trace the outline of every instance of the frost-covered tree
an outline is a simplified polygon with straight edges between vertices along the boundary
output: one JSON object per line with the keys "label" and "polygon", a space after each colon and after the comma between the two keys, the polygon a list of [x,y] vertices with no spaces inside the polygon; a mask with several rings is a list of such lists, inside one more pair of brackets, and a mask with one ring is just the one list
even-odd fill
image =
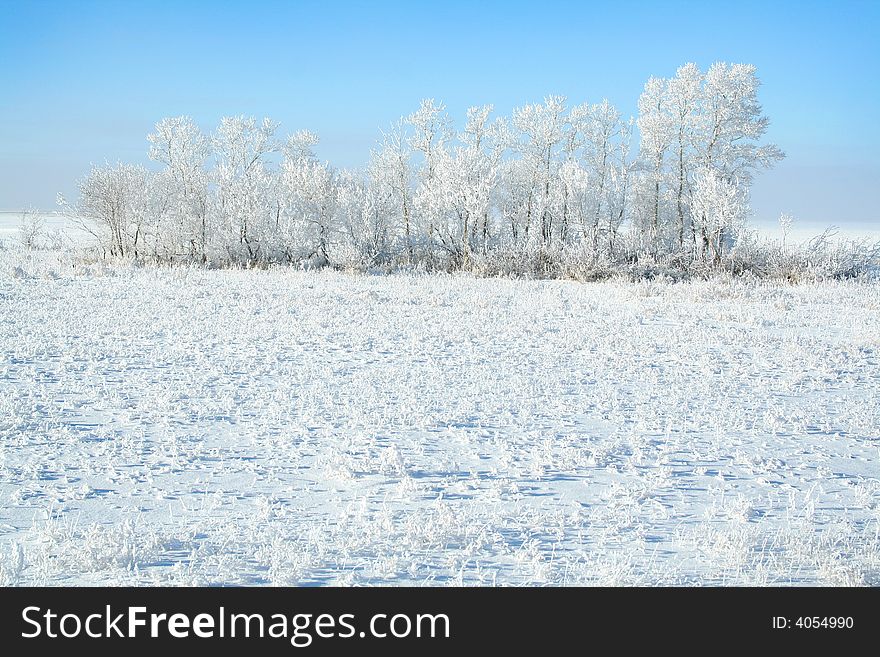
{"label": "frost-covered tree", "polygon": [[424,156],[424,178],[430,179],[433,174],[436,153],[452,136],[451,122],[447,114],[445,105],[437,102],[433,99],[425,99],[421,101],[419,109],[406,118],[406,123],[412,127],[413,132],[408,141],[412,149]]}
{"label": "frost-covered tree", "polygon": [[436,240],[443,251],[458,263],[467,262],[474,251],[484,249],[488,239],[488,222],[492,190],[495,184],[496,168],[480,149],[475,146],[461,146],[451,150],[442,148],[437,151],[432,184],[420,186],[415,201],[422,212],[432,218]]}
{"label": "frost-covered tree", "polygon": [[744,190],[722,176],[717,170],[706,168],[699,172],[695,177],[691,202],[695,216],[700,218],[700,228],[702,236],[701,255],[706,259],[717,263],[721,261],[726,245],[731,242],[743,222],[748,211]]}
{"label": "frost-covered tree", "polygon": [[318,144],[320,140],[316,134],[307,130],[301,130],[289,136],[282,149],[286,158],[291,161],[313,161],[317,159],[314,149]]}
{"label": "frost-covered tree", "polygon": [[[743,203],[747,202],[754,173],[757,169],[770,167],[785,155],[773,144],[759,145],[759,141],[767,129],[770,120],[763,114],[756,95],[760,84],[754,65],[717,63],[711,66],[705,76],[700,104],[699,134],[695,142],[695,154],[704,180],[714,180],[738,191]],[[704,253],[712,249],[712,224],[704,209],[693,212],[694,234],[702,240]],[[714,171],[714,176],[705,173]]]}
{"label": "frost-covered tree", "polygon": [[334,223],[337,200],[337,192],[335,172],[328,164],[319,162],[314,157],[289,155],[284,161],[282,167],[282,178],[287,206],[291,221],[284,245],[286,257],[289,261],[307,259],[325,264],[331,262],[330,250],[335,231]]}
{"label": "frost-covered tree", "polygon": [[702,74],[696,64],[688,63],[677,70],[676,75],[667,82],[666,91],[666,108],[669,113],[670,128],[673,134],[672,143],[673,157],[671,174],[676,218],[678,250],[684,250],[685,234],[691,221],[689,216],[688,201],[692,181],[697,164],[694,152],[699,140]]}
{"label": "frost-covered tree", "polygon": [[484,253],[488,250],[492,238],[491,217],[496,200],[501,162],[508,145],[508,126],[502,117],[490,123],[488,119],[493,110],[492,105],[470,107],[467,111],[467,118],[464,131],[459,135],[459,141],[466,147],[468,154],[459,161],[472,163],[468,179],[472,198],[480,200],[471,208],[472,244],[479,245],[479,249]]}
{"label": "frost-covered tree", "polygon": [[95,166],[79,185],[80,201],[79,212],[95,220],[104,237],[111,256],[131,256],[138,258],[146,253],[148,236],[147,232],[151,215],[151,204],[152,182],[150,173],[143,166],[120,164],[113,166]]}
{"label": "frost-covered tree", "polygon": [[768,120],[762,114],[757,98],[759,83],[754,65],[715,63],[704,75],[694,63],[682,66],[671,79],[650,78],[639,101],[640,158],[643,168],[639,215],[643,225],[649,227],[654,251],[673,248],[684,251],[688,227],[692,238],[691,252],[704,254],[714,251],[708,217],[695,211],[696,181],[698,175],[702,180],[700,194],[704,197],[716,178],[737,189],[746,208],[753,174],[757,169],[770,166],[784,155],[777,147],[758,143],[766,131]]}
{"label": "frost-covered tree", "polygon": [[517,210],[518,217],[514,221],[514,232],[521,232],[524,242],[539,240],[541,244],[551,243],[554,232],[554,218],[551,200],[555,185],[558,181],[558,166],[557,153],[565,142],[566,132],[566,99],[561,96],[548,96],[542,104],[530,104],[514,110],[511,123],[515,131],[511,147],[520,157],[522,166],[508,168],[508,175],[520,177],[509,182],[518,193],[520,206]]}
{"label": "frost-covered tree", "polygon": [[206,137],[188,116],[161,119],[156,125],[155,131],[148,136],[150,159],[166,164],[166,168],[157,178],[157,193],[163,194],[162,205],[168,215],[162,217],[163,227],[161,238],[164,243],[165,253],[173,257],[181,247],[192,256],[198,256],[203,262],[207,259],[208,225],[208,175],[204,165],[211,154],[210,138]]}
{"label": "frost-covered tree", "polygon": [[238,261],[243,255],[249,263],[263,258],[261,239],[266,237],[266,229],[272,225],[273,217],[271,195],[277,189],[268,170],[265,156],[278,150],[275,134],[279,124],[267,118],[258,123],[253,117],[223,117],[212,139],[217,163],[213,171],[213,180],[217,187],[215,209],[222,248],[231,260]]}
{"label": "frost-covered tree", "polygon": [[606,243],[613,244],[614,236],[620,220],[621,200],[618,196],[626,183],[622,168],[627,162],[620,161],[620,157],[628,158],[628,143],[622,151],[619,146],[628,141],[629,136],[626,125],[622,122],[618,110],[606,100],[587,108],[581,121],[582,129],[584,133],[584,161],[594,183],[592,191],[593,197],[590,235],[593,241],[593,250],[598,252],[600,236],[604,233]]}
{"label": "frost-covered tree", "polygon": [[599,238],[594,234],[596,228],[593,223],[595,202],[594,188],[591,175],[575,157],[565,159],[559,170],[559,193],[556,205],[562,220],[562,227],[563,239],[568,239],[569,234],[576,230],[584,241],[594,245]]}
{"label": "frost-covered tree", "polygon": [[337,216],[340,234],[340,242],[333,258],[334,264],[357,266],[372,266],[385,263],[392,258],[393,240],[393,232],[387,218],[393,210],[391,200],[380,193],[378,185],[372,183],[357,172],[341,171],[337,181]]}
{"label": "frost-covered tree", "polygon": [[646,173],[645,179],[650,190],[648,207],[643,209],[642,214],[644,226],[650,233],[650,241],[655,250],[659,244],[664,221],[661,213],[662,193],[666,178],[666,154],[673,140],[674,129],[667,107],[667,81],[660,78],[650,77],[638,101],[639,115],[637,123],[640,134],[640,154]]}
{"label": "frost-covered tree", "polygon": [[697,143],[698,156],[702,165],[715,170],[725,179],[734,183],[750,183],[756,170],[768,167],[785,156],[775,144],[759,144],[769,125],[769,120],[764,114],[756,96],[760,85],[754,65],[717,63],[711,66],[705,76],[703,94],[701,102],[702,132]]}
{"label": "frost-covered tree", "polygon": [[618,138],[615,148],[610,155],[611,165],[609,171],[609,181],[607,187],[606,236],[607,253],[609,257],[613,257],[616,242],[621,228],[627,219],[630,202],[632,172],[637,164],[631,159],[632,131],[636,119],[631,118],[626,121],[619,121],[617,134]]}
{"label": "frost-covered tree", "polygon": [[498,163],[503,147],[499,142],[498,128],[488,123],[491,106],[469,108],[465,130],[458,136],[459,146],[446,145],[451,138],[449,134],[431,152],[431,175],[424,175],[414,197],[415,205],[421,215],[429,218],[430,224],[429,234],[437,247],[454,261],[460,263],[467,262],[474,251],[485,252],[490,238],[490,216],[498,170]]}
{"label": "frost-covered tree", "polygon": [[405,122],[399,121],[384,135],[377,149],[372,152],[369,167],[369,178],[388,213],[388,223],[401,238],[403,243],[403,251],[408,262],[414,261],[417,235],[413,209],[414,179],[412,164],[412,152],[407,136]]}
{"label": "frost-covered tree", "polygon": [[[415,154],[420,154],[423,163],[418,173],[418,194],[425,196],[434,195],[436,183],[436,171],[439,159],[444,157],[443,152],[446,142],[452,138],[451,122],[446,112],[446,106],[431,99],[424,99],[417,110],[404,120],[411,128],[411,134],[407,142]],[[436,224],[441,219],[432,214],[434,207],[430,204],[420,206],[416,208],[422,210],[423,223],[429,246],[434,242]]]}

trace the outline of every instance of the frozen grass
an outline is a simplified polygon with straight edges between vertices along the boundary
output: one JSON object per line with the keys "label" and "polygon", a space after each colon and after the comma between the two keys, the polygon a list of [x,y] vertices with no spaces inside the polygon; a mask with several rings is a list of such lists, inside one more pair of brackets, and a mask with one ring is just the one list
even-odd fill
{"label": "frozen grass", "polygon": [[668,283],[521,281],[450,276],[369,276],[324,272],[109,268],[32,255],[0,267],[0,584],[530,584],[880,584],[880,285],[828,282],[802,286],[723,281]]}

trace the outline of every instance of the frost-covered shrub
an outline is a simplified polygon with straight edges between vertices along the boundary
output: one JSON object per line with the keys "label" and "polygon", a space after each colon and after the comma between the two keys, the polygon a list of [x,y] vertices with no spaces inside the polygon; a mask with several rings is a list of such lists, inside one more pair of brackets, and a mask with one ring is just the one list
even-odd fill
{"label": "frost-covered shrub", "polygon": [[21,213],[18,231],[18,239],[21,246],[27,250],[32,250],[39,247],[43,236],[45,225],[45,221],[41,214],[35,210],[26,210]]}
{"label": "frost-covered shrub", "polygon": [[795,282],[813,281],[829,279],[840,280],[876,276],[880,268],[880,242],[872,242],[868,240],[834,240],[834,230],[830,229],[800,246],[790,247],[773,243],[766,243],[763,248],[755,251],[752,260],[753,268],[758,275]]}

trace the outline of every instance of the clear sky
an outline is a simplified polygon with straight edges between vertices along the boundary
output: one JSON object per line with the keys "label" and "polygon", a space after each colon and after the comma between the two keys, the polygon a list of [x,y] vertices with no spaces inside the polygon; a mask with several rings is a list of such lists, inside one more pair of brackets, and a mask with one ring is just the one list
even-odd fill
{"label": "clear sky", "polygon": [[634,113],[641,88],[649,75],[670,76],[680,64],[692,61],[704,68],[717,60],[755,64],[763,84],[760,97],[772,124],[768,136],[788,153],[788,159],[757,180],[752,201],[757,222],[773,222],[781,211],[792,213],[801,224],[880,227],[880,105],[880,0],[823,2],[675,1],[558,2],[552,0],[360,2],[304,1],[270,2],[185,2],[0,0],[0,210],[32,206],[52,210],[57,192],[73,196],[76,182],[93,162],[147,162],[146,136],[161,117],[188,114],[209,131],[223,115],[244,114],[276,118],[288,132],[307,127],[321,135],[320,156],[339,166],[363,166],[381,128],[415,109],[423,96],[444,101],[460,126],[467,106],[492,102],[500,113],[556,92],[577,103],[607,98],[627,114]]}

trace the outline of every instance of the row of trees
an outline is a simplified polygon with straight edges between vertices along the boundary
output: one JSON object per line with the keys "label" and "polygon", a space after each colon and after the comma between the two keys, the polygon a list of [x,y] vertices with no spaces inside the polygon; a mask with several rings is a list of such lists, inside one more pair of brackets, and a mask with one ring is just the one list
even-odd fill
{"label": "row of trees", "polygon": [[749,191],[754,173],[783,157],[775,146],[759,144],[768,124],[757,100],[759,82],[751,65],[717,63],[704,72],[687,63],[671,79],[650,78],[639,100],[639,118],[626,118],[608,102],[570,106],[559,95],[514,110],[510,117],[492,118],[492,106],[469,108],[463,129],[456,133],[443,105],[429,99],[383,134],[364,171],[337,170],[315,157],[316,135],[305,131],[280,139],[277,122],[241,117],[224,118],[214,133],[206,136],[189,117],[163,118],[149,137],[151,159],[164,166],[159,172],[129,164],[95,167],[81,183],[77,213],[92,226],[111,255],[170,261],[183,259],[224,264],[274,262],[369,266],[390,263],[419,263],[458,268],[494,252],[519,253],[575,248],[587,259],[612,261],[645,255],[703,262],[721,262],[747,218]]}

